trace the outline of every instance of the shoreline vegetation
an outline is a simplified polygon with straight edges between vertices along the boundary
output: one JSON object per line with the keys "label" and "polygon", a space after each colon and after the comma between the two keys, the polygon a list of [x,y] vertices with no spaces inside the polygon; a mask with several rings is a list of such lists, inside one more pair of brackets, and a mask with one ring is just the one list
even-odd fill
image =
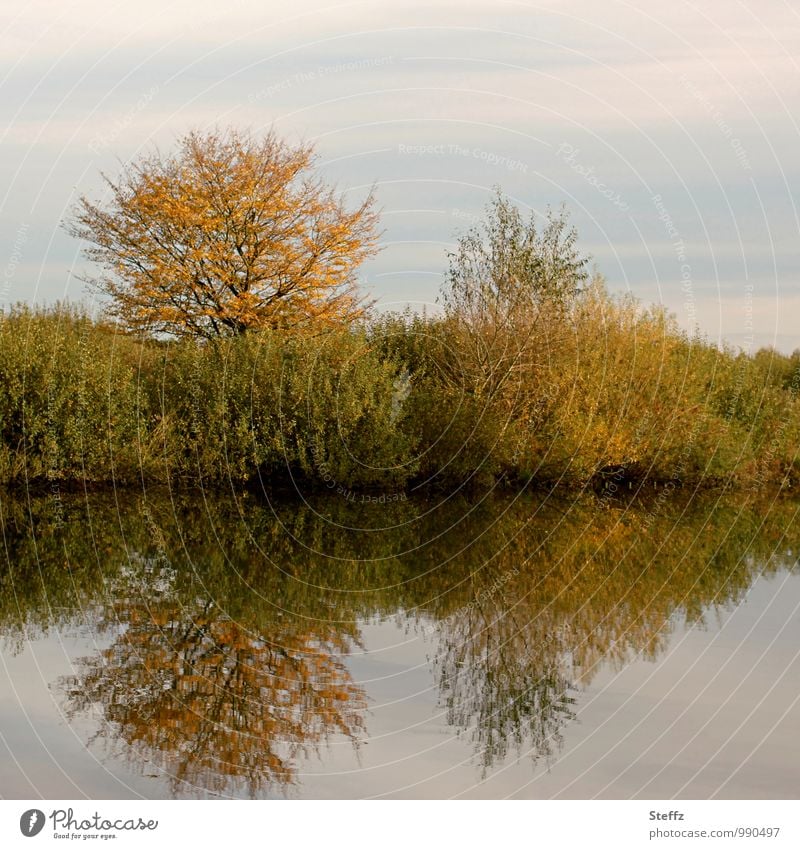
{"label": "shoreline vegetation", "polygon": [[798,479],[800,350],[788,357],[769,349],[750,355],[688,336],[662,307],[644,308],[630,295],[614,296],[577,247],[577,235],[563,210],[527,217],[497,189],[482,223],[457,238],[443,282],[437,315],[375,313],[355,278],[359,264],[379,249],[372,192],[352,210],[312,172],[313,148],[291,146],[277,138],[230,130],[188,134],[170,157],[155,153],[129,165],[117,182],[107,178],[104,204],[81,198],[67,229],[84,242],[84,254],[98,270],[85,280],[105,296],[103,316],[95,317],[78,305],[15,306],[0,316],[0,486],[63,488],[157,484],[328,490],[355,501],[361,492],[384,503],[430,487],[487,487],[497,483],[632,490],[643,483],[704,486],[791,487]]}
{"label": "shoreline vegetation", "polygon": [[[0,485],[37,490],[166,484],[178,486],[327,490],[352,501],[396,501],[427,487],[487,487],[504,480],[515,485],[636,489],[642,484],[751,487],[792,487],[798,479],[800,357],[764,349],[751,356],[687,337],[663,310],[643,310],[630,298],[613,298],[596,279],[519,352],[518,337],[487,351],[448,316],[385,315],[344,328],[301,334],[275,328],[210,341],[143,338],[67,304],[48,308],[14,307],[0,317]],[[502,362],[505,383],[493,372],[492,357]]]}

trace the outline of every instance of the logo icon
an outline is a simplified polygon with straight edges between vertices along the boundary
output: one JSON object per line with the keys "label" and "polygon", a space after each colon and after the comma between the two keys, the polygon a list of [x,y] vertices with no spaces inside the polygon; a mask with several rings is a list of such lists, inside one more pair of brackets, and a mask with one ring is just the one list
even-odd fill
{"label": "logo icon", "polygon": [[39,834],[45,825],[45,815],[41,810],[35,809],[31,809],[22,814],[20,821],[20,829],[23,835],[29,837],[33,837]]}

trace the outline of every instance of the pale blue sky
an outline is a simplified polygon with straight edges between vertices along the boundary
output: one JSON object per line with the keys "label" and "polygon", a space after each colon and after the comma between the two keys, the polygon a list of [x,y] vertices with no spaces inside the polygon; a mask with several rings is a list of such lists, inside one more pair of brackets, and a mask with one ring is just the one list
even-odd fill
{"label": "pale blue sky", "polygon": [[800,10],[788,2],[590,2],[360,2],[245,0],[117,3],[94,0],[36,0],[0,10],[0,301],[90,298],[75,276],[80,270],[79,245],[58,227],[77,194],[101,195],[100,170],[113,174],[123,162],[155,144],[165,150],[189,128],[230,123],[264,129],[272,126],[289,138],[315,140],[323,172],[356,198],[375,182],[383,217],[385,250],[363,268],[364,283],[383,304],[433,303],[453,238],[479,215],[495,183],[526,208],[566,202],[586,248],[614,287],[669,306],[685,327],[695,318],[708,337],[750,347],[771,344],[788,351],[800,345],[800,261],[797,187],[800,168]]}

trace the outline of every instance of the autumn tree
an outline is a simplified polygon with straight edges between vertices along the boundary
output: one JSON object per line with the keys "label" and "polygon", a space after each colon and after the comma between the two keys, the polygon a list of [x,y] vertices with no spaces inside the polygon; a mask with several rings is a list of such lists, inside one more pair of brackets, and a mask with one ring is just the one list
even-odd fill
{"label": "autumn tree", "polygon": [[473,228],[459,238],[454,251],[449,254],[450,265],[442,293],[446,319],[456,344],[454,365],[462,380],[479,396],[495,398],[522,372],[523,383],[531,378],[531,357],[547,344],[547,340],[587,278],[586,270],[587,260],[576,248],[577,233],[569,224],[564,212],[547,211],[543,226],[539,227],[533,214],[526,221],[518,208],[497,189],[480,227]]}
{"label": "autumn tree", "polygon": [[497,190],[480,225],[461,235],[450,255],[450,265],[441,296],[444,311],[442,356],[438,364],[443,377],[444,393],[454,394],[473,411],[475,440],[484,428],[486,449],[470,446],[467,455],[480,451],[497,453],[501,444],[509,447],[502,463],[514,463],[530,450],[531,441],[551,403],[543,376],[543,367],[571,332],[569,316],[588,276],[586,269],[588,261],[577,248],[577,235],[563,211],[548,211],[539,222],[533,213],[527,219],[515,204]]}
{"label": "autumn tree", "polygon": [[247,132],[232,130],[187,134],[174,155],[151,154],[127,166],[117,181],[103,175],[110,196],[104,204],[81,198],[68,231],[88,243],[83,253],[102,268],[101,274],[83,279],[111,297],[109,312],[129,329],[211,338],[266,327],[297,328],[308,324],[348,322],[365,310],[354,276],[358,264],[375,251],[377,222],[372,195],[350,211],[342,199],[312,171],[313,147],[307,144],[289,145],[271,132],[261,139]]}
{"label": "autumn tree", "polygon": [[480,226],[472,228],[458,239],[456,249],[449,255],[450,265],[442,295],[443,304],[448,315],[474,327],[508,326],[546,307],[565,306],[574,298],[587,278],[586,267],[588,260],[576,249],[577,233],[569,224],[565,211],[548,211],[540,228],[533,213],[527,221],[517,207],[497,189]]}

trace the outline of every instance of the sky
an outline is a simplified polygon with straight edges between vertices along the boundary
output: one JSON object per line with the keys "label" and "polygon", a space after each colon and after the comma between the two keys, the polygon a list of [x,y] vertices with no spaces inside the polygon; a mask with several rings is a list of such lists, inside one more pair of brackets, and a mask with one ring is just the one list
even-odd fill
{"label": "sky", "polygon": [[233,125],[315,143],[320,171],[354,204],[374,186],[382,218],[382,251],[360,269],[360,279],[382,309],[412,305],[432,310],[455,238],[478,222],[495,186],[537,217],[564,203],[578,231],[581,245],[616,292],[631,292],[644,302],[664,304],[683,327],[751,351],[769,344],[789,353],[800,346],[800,127],[800,8],[788,0],[599,2],[595,0],[354,2],[250,0],[31,1],[0,6],[0,306],[19,301],[46,303],[65,298],[93,303],[96,296],[78,278],[87,271],[80,244],[62,228],[79,196],[103,199],[102,172],[114,177],[127,162],[155,149],[169,151],[187,130]]}

